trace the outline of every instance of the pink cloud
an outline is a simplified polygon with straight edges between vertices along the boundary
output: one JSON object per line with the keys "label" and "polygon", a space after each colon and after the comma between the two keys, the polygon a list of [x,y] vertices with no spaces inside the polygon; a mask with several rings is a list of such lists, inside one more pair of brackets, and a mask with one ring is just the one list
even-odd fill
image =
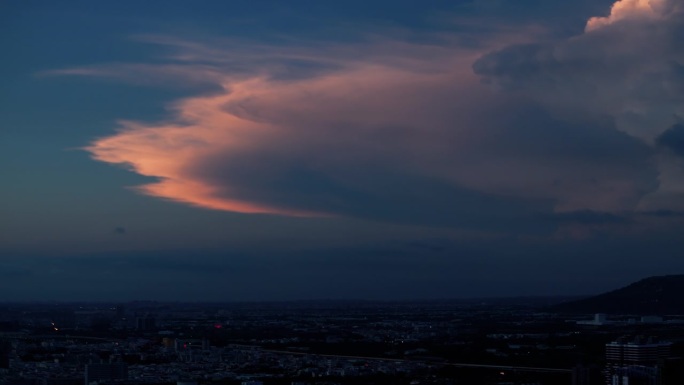
{"label": "pink cloud", "polygon": [[[406,217],[435,212],[446,217],[457,217],[463,212],[462,224],[487,213],[472,212],[472,196],[486,197],[479,207],[493,215],[528,204],[554,211],[592,210],[620,212],[633,209],[646,192],[653,190],[655,176],[644,150],[615,130],[606,136],[602,123],[593,122],[594,110],[584,120],[548,109],[539,120],[529,107],[538,103],[535,96],[494,92],[472,70],[472,65],[483,53],[512,42],[506,37],[477,49],[465,48],[445,38],[437,45],[384,40],[352,45],[325,45],[280,47],[263,45],[225,46],[219,41],[209,45],[149,35],[140,39],[171,47],[173,64],[147,65],[129,64],[60,70],[60,74],[113,77],[124,80],[212,84],[215,91],[179,100],[171,105],[168,120],[157,122],[121,121],[119,132],[92,142],[86,149],[98,161],[125,165],[135,173],[157,179],[136,189],[144,194],[213,210],[304,216],[356,215],[380,206],[378,217],[407,211]],[[634,161],[601,156],[616,150],[639,153]],[[596,143],[589,152],[583,142]],[[441,192],[432,196],[435,184]]]}
{"label": "pink cloud", "polygon": [[[212,209],[249,213],[270,213],[290,215],[328,215],[322,212],[296,210],[231,197],[231,183],[214,186],[195,176],[193,166],[217,154],[228,158],[246,153],[265,154],[278,157],[302,157],[324,169],[329,169],[395,163],[410,167],[414,163],[422,163],[424,150],[439,147],[439,136],[451,129],[458,131],[460,127],[446,127],[452,120],[443,121],[444,107],[437,104],[445,95],[441,85],[454,81],[459,71],[430,73],[417,70],[409,70],[376,63],[364,64],[351,63],[344,70],[311,78],[290,80],[276,80],[260,76],[237,80],[228,74],[222,80],[222,92],[180,100],[173,105],[173,118],[167,123],[151,124],[123,121],[117,134],[96,141],[86,148],[97,160],[127,166],[138,174],[158,178],[157,182],[142,186],[137,189],[146,194]],[[446,67],[458,60],[450,57],[442,65]],[[468,96],[451,94],[465,103]],[[465,136],[461,144],[467,145]]]}

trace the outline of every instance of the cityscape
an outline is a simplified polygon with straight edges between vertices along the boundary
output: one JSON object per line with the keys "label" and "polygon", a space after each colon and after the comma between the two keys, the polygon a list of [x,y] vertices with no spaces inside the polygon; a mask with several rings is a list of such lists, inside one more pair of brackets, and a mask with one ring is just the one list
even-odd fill
{"label": "cityscape", "polygon": [[417,302],[321,301],[238,303],[174,303],[149,301],[120,303],[4,303],[0,307],[0,385],[216,384],[265,385],[271,384],[306,385],[376,384],[589,385],[680,384],[684,379],[684,315],[674,316],[567,313],[562,308],[573,299],[555,298],[517,298]]}

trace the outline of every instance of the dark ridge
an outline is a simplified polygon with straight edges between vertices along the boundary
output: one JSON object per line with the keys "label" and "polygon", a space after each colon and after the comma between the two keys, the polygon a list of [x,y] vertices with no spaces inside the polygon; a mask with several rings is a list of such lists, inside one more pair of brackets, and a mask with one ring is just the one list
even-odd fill
{"label": "dark ridge", "polygon": [[555,311],[573,313],[597,313],[620,314],[649,315],[665,315],[684,314],[684,275],[667,275],[646,278],[619,289],[592,297],[579,300],[562,303],[553,307]]}

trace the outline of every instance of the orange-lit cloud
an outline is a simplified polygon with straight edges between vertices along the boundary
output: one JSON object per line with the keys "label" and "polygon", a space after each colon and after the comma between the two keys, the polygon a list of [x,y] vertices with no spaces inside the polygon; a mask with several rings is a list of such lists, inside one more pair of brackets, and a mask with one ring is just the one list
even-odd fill
{"label": "orange-lit cloud", "polygon": [[98,140],[86,148],[97,160],[117,164],[124,164],[140,175],[158,178],[157,182],[148,184],[137,188],[146,194],[206,208],[247,213],[273,213],[293,215],[301,215],[305,213],[236,200],[218,195],[213,187],[193,178],[183,170],[206,151],[228,151],[249,145],[249,136],[256,131],[265,130],[265,126],[222,111],[223,104],[228,103],[230,98],[235,97],[237,90],[233,92],[218,96],[194,98],[179,102],[176,108],[178,112],[178,122],[166,125],[147,125],[131,122],[121,122],[122,128],[116,135]]}
{"label": "orange-lit cloud", "polygon": [[[652,100],[617,92],[623,84],[604,74],[602,64],[611,63],[613,49],[622,54],[621,66],[633,76],[648,70],[665,55],[658,45],[650,45],[654,57],[645,61],[628,47],[614,45],[612,35],[596,37],[589,33],[551,46],[523,45],[501,38],[470,48],[442,36],[437,44],[387,40],[345,44],[242,45],[223,41],[198,43],[157,36],[140,37],[145,41],[170,47],[172,65],[120,64],[62,70],[61,74],[108,77],[132,81],[211,85],[213,89],[172,103],[168,119],[158,122],[122,121],[118,132],[86,146],[95,160],[128,166],[132,171],[157,180],[137,188],[143,194],[214,210],[306,216],[358,216],[392,221],[429,222],[440,225],[475,226],[506,226],[534,213],[589,211],[623,213],[636,209],[644,197],[658,189],[658,174],[654,166],[651,138],[658,132],[635,136],[645,123],[633,129],[622,124],[625,105],[643,109],[644,120],[652,123],[674,110],[652,108]],[[640,12],[644,4],[622,0],[604,21],[591,20],[592,27],[623,21],[627,12]],[[566,63],[581,63],[586,72],[573,71],[568,79]],[[502,86],[497,90],[481,82],[481,75]],[[514,84],[522,93],[506,92]],[[587,97],[585,89],[599,89]],[[488,56],[484,53],[509,46]],[[556,89],[554,85],[567,83],[567,87]],[[621,72],[611,68],[606,74]]]}
{"label": "orange-lit cloud", "polygon": [[613,24],[619,21],[633,19],[652,19],[661,16],[669,0],[618,0],[611,8],[609,16],[603,17],[593,17],[588,20],[586,27],[586,31],[592,31],[608,25]]}
{"label": "orange-lit cloud", "polygon": [[[460,59],[446,56],[437,73],[428,70],[433,64],[423,61],[424,68],[402,68],[381,63],[344,63],[345,69],[309,78],[279,80],[259,75],[234,80],[228,73],[221,80],[221,92],[180,100],[173,105],[173,118],[168,122],[151,124],[123,121],[117,134],[96,141],[86,148],[97,160],[127,166],[138,174],[158,178],[158,181],[139,187],[139,191],[150,195],[212,209],[249,213],[270,213],[290,215],[329,215],[323,210],[306,210],[275,206],[247,198],[234,198],[233,186],[228,181],[213,183],[196,176],[196,166],[215,156],[220,156],[228,162],[245,154],[260,154],[264,157],[298,158],[316,168],[328,170],[396,162],[408,165],[420,161],[424,150],[439,147],[439,135],[451,129],[458,131],[459,127],[447,127],[452,121],[442,121],[439,115],[445,113],[444,107],[433,105],[443,97],[442,84],[458,80],[460,69],[443,70]],[[451,93],[452,97],[466,101],[468,96]],[[211,70],[205,79],[215,78]]]}

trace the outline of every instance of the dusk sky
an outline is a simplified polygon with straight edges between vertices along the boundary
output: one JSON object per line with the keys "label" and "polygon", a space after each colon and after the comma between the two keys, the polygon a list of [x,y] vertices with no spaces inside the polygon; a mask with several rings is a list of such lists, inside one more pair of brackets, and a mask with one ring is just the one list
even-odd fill
{"label": "dusk sky", "polygon": [[597,294],[651,275],[684,274],[684,2],[675,0],[235,1],[9,1],[0,3],[0,177],[0,300],[165,300],[220,301],[326,299],[436,299],[503,296]]}

